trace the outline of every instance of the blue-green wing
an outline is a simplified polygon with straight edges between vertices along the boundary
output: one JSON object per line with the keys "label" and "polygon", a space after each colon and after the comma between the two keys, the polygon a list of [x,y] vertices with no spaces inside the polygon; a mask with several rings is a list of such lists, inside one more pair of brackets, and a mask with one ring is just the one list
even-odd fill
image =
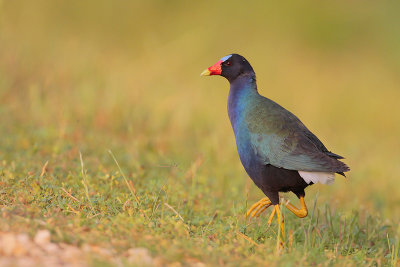
{"label": "blue-green wing", "polygon": [[344,172],[350,170],[345,164],[337,159],[342,158],[339,155],[329,152],[319,139],[307,129],[301,121],[296,116],[269,99],[264,98],[259,100],[249,112],[246,118],[247,125],[250,132],[250,138],[253,149],[259,158],[263,163],[291,170],[311,171],[320,172]]}

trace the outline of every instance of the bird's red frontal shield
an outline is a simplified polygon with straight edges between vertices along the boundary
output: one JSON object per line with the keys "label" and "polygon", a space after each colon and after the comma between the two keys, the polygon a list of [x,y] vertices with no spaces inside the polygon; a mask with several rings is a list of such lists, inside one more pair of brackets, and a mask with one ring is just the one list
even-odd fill
{"label": "bird's red frontal shield", "polygon": [[221,66],[222,60],[219,60],[219,61],[201,73],[201,76],[219,75],[220,75],[222,70],[221,71]]}

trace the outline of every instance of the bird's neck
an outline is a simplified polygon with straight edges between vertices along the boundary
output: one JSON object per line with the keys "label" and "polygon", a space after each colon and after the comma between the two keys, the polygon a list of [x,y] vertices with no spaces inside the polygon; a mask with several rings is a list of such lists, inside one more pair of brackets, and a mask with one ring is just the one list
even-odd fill
{"label": "bird's neck", "polygon": [[230,90],[228,100],[228,114],[232,125],[235,130],[237,124],[242,116],[240,115],[244,115],[244,111],[249,104],[252,97],[258,95],[255,74],[253,73],[251,74],[245,74],[238,77],[234,80],[230,82]]}

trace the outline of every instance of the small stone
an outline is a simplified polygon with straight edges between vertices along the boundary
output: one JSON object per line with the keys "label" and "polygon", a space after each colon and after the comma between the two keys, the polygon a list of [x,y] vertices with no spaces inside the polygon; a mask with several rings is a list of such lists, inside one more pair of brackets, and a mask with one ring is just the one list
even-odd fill
{"label": "small stone", "polygon": [[25,257],[21,257],[23,258],[18,258],[16,262],[17,262],[16,266],[21,266],[28,267],[32,266],[33,267],[38,265],[33,258]]}
{"label": "small stone", "polygon": [[76,247],[69,245],[63,245],[62,248],[62,253],[61,255],[62,259],[66,260],[67,261],[75,260],[78,258],[82,257],[83,254],[81,250],[80,250]]}
{"label": "small stone", "polygon": [[85,252],[88,253],[92,251],[91,246],[87,244],[82,244],[84,245],[80,248]]}
{"label": "small stone", "polygon": [[108,249],[96,246],[91,246],[91,252],[93,252],[99,255],[107,257],[111,257],[113,253]]}
{"label": "small stone", "polygon": [[23,234],[18,234],[16,237],[18,243],[22,245],[23,245],[27,244],[31,242],[29,236],[26,234],[21,233]]}
{"label": "small stone", "polygon": [[150,266],[148,265],[153,265],[153,260],[149,252],[146,248],[131,248],[127,251],[128,257],[128,262],[132,264],[141,265],[145,265]]}
{"label": "small stone", "polygon": [[36,234],[34,238],[34,242],[39,245],[42,246],[47,244],[50,243],[51,234],[50,233],[48,230],[39,230]]}
{"label": "small stone", "polygon": [[12,257],[2,257],[4,256],[0,257],[0,266],[13,266],[15,265]]}
{"label": "small stone", "polygon": [[43,248],[47,253],[52,254],[58,252],[59,248],[56,244],[52,243],[49,243],[45,245],[44,244]]}
{"label": "small stone", "polygon": [[153,259],[153,265],[156,266],[166,266],[167,264],[167,262],[161,257],[157,257]]}
{"label": "small stone", "polygon": [[40,247],[36,246],[35,246],[31,248],[28,253],[30,253],[28,254],[34,257],[41,257],[45,255],[45,253]]}
{"label": "small stone", "polygon": [[17,244],[17,241],[15,235],[10,233],[5,233],[7,234],[3,234],[1,238],[1,244],[0,251],[2,251],[3,252],[5,256],[13,256],[13,253]]}
{"label": "small stone", "polygon": [[26,234],[18,234],[16,237],[16,245],[14,248],[13,255],[17,256],[18,257],[24,256],[28,254],[28,252],[32,246],[33,243],[30,240],[28,235]]}

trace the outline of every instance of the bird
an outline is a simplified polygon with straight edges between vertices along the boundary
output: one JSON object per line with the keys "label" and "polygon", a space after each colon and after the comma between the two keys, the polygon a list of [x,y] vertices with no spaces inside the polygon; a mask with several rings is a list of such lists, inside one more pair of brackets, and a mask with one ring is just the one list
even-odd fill
{"label": "bird", "polygon": [[[240,160],[245,170],[254,183],[266,196],[251,206],[245,216],[257,217],[269,207],[274,206],[267,222],[270,227],[275,214],[278,218],[283,242],[285,233],[284,220],[280,207],[280,203],[287,208],[299,218],[307,217],[308,212],[305,200],[305,188],[315,183],[330,184],[334,182],[335,174],[343,175],[351,169],[344,162],[340,161],[343,157],[328,150],[325,146],[294,114],[275,102],[259,94],[256,81],[256,75],[251,65],[243,56],[233,53],[222,58],[213,65],[202,72],[200,76],[208,76],[219,75],[229,80],[230,86],[227,106],[228,114],[233,130]],[[300,209],[288,201],[280,199],[279,192],[293,192],[300,200]]]}

